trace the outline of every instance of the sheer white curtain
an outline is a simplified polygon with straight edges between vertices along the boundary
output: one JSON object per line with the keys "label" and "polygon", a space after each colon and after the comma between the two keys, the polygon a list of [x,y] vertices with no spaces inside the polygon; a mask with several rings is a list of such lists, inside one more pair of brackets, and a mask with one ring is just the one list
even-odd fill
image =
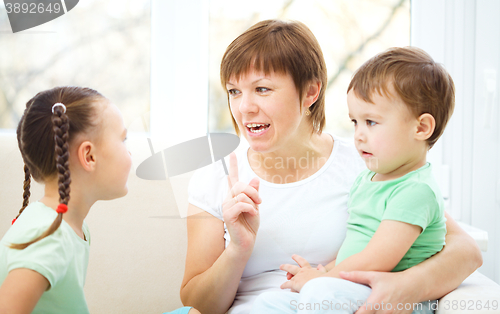
{"label": "sheer white curtain", "polygon": [[[208,23],[209,19],[208,0],[177,1],[173,0],[151,0],[151,104],[149,136],[151,141],[149,146],[145,139],[135,145],[137,153],[141,155],[134,157],[137,165],[153,153],[157,153],[169,147],[206,135],[208,127]],[[187,213],[187,186],[192,172],[184,175],[168,178],[181,217],[185,217]],[[168,218],[179,218],[176,216]]]}
{"label": "sheer white curtain", "polygon": [[208,99],[208,0],[177,1],[173,0],[152,0],[151,10],[152,14],[151,38],[151,134],[153,138],[163,141],[167,147],[198,137],[206,135],[207,131]]}
{"label": "sheer white curtain", "polygon": [[488,232],[488,251],[483,254],[484,263],[480,271],[498,283],[500,279],[500,206],[500,128],[498,123],[500,116],[498,95],[500,64],[500,2],[496,0],[420,0],[411,2],[411,43],[429,52],[436,61],[442,63],[451,74],[454,80],[456,89],[456,107],[452,118],[443,137],[431,151],[430,159],[436,166],[436,172],[445,196],[449,198],[448,209],[455,218]]}

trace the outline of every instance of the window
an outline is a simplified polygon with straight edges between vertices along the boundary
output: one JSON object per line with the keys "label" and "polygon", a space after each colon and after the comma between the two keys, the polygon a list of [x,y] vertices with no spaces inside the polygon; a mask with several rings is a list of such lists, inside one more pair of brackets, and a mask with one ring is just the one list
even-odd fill
{"label": "window", "polygon": [[87,86],[95,89],[114,102],[122,111],[126,125],[131,124],[135,118],[149,111],[150,67],[150,0],[87,0],[80,1],[76,7],[61,17],[40,26],[17,33],[12,33],[3,1],[0,6],[0,82],[0,129],[15,129],[25,107],[26,102],[39,91],[62,85],[70,85]]}
{"label": "window", "polygon": [[419,1],[412,1],[412,44],[429,52],[437,62],[442,62],[453,78],[456,90],[456,101],[454,113],[442,137],[431,150],[430,158],[434,164],[445,198],[449,198],[449,211],[455,219],[459,220],[488,232],[488,251],[483,254],[483,266],[479,269],[483,274],[500,283],[500,233],[497,227],[500,223],[500,169],[498,165],[500,158],[500,128],[497,122],[500,118],[500,109],[498,96],[500,64],[500,35],[496,30],[500,29],[500,22],[497,17],[500,13],[500,2],[493,0],[474,1],[470,0],[458,1],[449,0],[441,1]]}

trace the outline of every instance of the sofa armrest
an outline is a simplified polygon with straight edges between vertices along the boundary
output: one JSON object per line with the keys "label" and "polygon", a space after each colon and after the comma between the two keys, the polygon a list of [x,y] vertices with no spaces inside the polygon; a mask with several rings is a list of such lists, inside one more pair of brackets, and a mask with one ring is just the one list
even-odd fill
{"label": "sofa armrest", "polygon": [[500,314],[500,286],[496,283],[482,274],[476,271],[467,278],[459,287],[440,299],[438,309],[435,313],[440,314]]}

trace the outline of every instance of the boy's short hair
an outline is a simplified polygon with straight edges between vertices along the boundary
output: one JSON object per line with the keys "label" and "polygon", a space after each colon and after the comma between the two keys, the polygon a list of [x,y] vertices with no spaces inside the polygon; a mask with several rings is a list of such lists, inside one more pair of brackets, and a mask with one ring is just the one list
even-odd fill
{"label": "boy's short hair", "polygon": [[[306,25],[297,21],[265,20],[254,25],[238,37],[228,46],[222,60],[220,73],[223,89],[233,75],[238,78],[245,74],[253,67],[256,71],[268,74],[272,72],[283,74],[291,74],[301,102],[310,82],[317,81],[321,82],[321,88],[318,99],[309,109],[311,113],[309,117],[313,126],[313,130],[320,134],[325,124],[325,91],[327,83],[327,73],[326,66],[320,46],[316,38]],[[237,125],[233,117],[233,124],[237,133],[239,134]]]}
{"label": "boy's short hair", "polygon": [[[375,56],[363,64],[354,74],[347,91],[354,90],[356,96],[367,102],[373,103],[370,96],[375,92],[388,97],[399,97],[417,117],[425,113],[429,113],[434,117],[436,124],[434,132],[427,141],[430,149],[442,134],[449,119],[453,113],[455,100],[455,90],[452,78],[442,65],[436,63],[424,50],[414,47],[396,47],[387,50]],[[392,84],[397,95],[391,95],[388,84]]]}

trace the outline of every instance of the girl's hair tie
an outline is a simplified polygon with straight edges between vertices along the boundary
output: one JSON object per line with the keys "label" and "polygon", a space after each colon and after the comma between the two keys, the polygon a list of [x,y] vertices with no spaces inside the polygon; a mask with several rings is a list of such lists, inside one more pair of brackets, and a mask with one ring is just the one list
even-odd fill
{"label": "girl's hair tie", "polygon": [[57,103],[53,105],[52,109],[52,113],[54,113],[55,109],[55,107],[60,106],[63,108],[64,113],[66,113],[66,106],[64,104],[60,103]]}
{"label": "girl's hair tie", "polygon": [[66,204],[60,203],[62,204],[59,204],[56,210],[57,213],[63,213],[63,214],[67,212],[68,208]]}

